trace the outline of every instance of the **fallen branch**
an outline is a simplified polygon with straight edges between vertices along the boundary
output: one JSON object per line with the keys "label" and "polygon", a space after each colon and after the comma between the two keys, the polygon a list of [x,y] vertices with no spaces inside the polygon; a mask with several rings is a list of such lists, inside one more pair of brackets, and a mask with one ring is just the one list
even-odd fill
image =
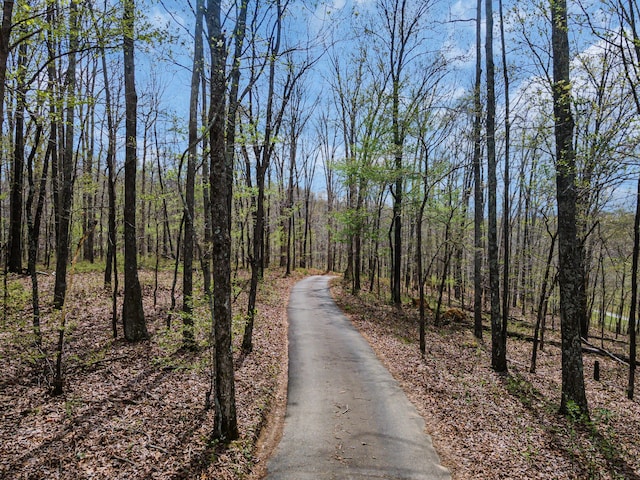
{"label": "fallen branch", "polygon": [[628,361],[623,357],[617,355],[606,350],[596,346],[587,341],[585,338],[581,338],[582,342],[590,348],[593,353],[597,353],[610,358],[624,365],[629,366]]}
{"label": "fallen branch", "polygon": [[94,369],[101,365],[116,361],[125,360],[129,357],[126,356],[119,356],[115,357],[105,358],[100,360],[83,362],[67,369],[70,372],[74,372],[80,370]]}
{"label": "fallen branch", "polygon": [[113,458],[122,462],[128,463],[135,467],[136,465],[134,462],[126,458],[115,455],[112,455],[112,459]]}
{"label": "fallen branch", "polygon": [[147,443],[147,447],[149,448],[158,450],[168,455],[170,455],[170,452],[167,450],[159,446],[149,443]]}

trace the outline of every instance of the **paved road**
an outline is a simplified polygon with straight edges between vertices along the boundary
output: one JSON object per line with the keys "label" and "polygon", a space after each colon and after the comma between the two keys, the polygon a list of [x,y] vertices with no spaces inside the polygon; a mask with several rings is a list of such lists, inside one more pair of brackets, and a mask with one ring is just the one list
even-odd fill
{"label": "paved road", "polygon": [[380,363],[368,344],[336,306],[327,290],[329,277],[315,276],[299,282],[292,291],[289,308],[289,374],[287,410],[282,440],[268,464],[267,480],[384,479],[450,479],[449,473],[440,463],[429,436],[424,433],[424,422],[387,370]]}

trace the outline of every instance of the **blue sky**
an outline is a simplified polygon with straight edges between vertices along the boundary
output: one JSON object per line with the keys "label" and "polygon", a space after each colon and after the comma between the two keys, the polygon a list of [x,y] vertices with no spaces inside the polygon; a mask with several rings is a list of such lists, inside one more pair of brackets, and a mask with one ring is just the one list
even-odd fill
{"label": "blue sky", "polygon": [[[139,64],[138,77],[139,90],[143,90],[150,71],[154,70],[165,87],[163,102],[178,118],[187,119],[192,46],[191,31],[194,17],[185,3],[172,0],[147,0],[148,4],[143,7],[150,21],[159,29],[173,34],[178,41],[156,47],[157,56],[138,53]],[[444,49],[454,68],[447,81],[447,87],[453,96],[460,96],[469,92],[473,84],[475,56],[475,32],[476,0],[471,0],[438,1],[430,11],[428,40],[430,49]],[[324,46],[333,40],[340,55],[344,55],[355,46],[357,33],[353,27],[353,23],[362,23],[367,14],[374,11],[375,0],[335,0],[327,2],[307,2],[293,1],[290,5],[290,13],[287,19],[287,34],[293,39],[310,39],[315,48],[314,55],[318,55]],[[512,106],[526,109],[526,90],[520,86],[530,83],[540,72],[534,63],[524,55],[526,48],[519,40],[518,32],[507,27],[508,61],[519,68],[512,70],[511,85]],[[313,96],[320,95],[326,100],[330,97],[329,89],[325,84],[328,56],[324,56],[307,82],[307,90]],[[539,11],[528,18],[531,23],[525,29],[531,38],[543,45],[549,27]],[[592,48],[596,40],[577,28],[572,30],[574,53]],[[501,77],[500,45],[498,22],[497,2],[494,2],[495,18],[495,39],[494,49],[496,57],[497,77]],[[504,1],[508,18],[514,19],[513,7],[533,9],[531,2]],[[570,2],[574,14],[580,13],[576,2]],[[607,16],[601,16],[601,21],[606,21]],[[484,19],[481,29],[484,37]],[[502,94],[499,86],[498,95]]]}

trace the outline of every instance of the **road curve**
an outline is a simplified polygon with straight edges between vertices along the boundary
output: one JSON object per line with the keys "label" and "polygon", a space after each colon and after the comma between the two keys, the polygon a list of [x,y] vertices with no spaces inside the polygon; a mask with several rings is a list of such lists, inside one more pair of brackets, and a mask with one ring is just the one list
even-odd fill
{"label": "road curve", "polygon": [[287,409],[282,439],[268,465],[267,480],[384,479],[450,479],[449,473],[440,463],[429,436],[424,431],[424,422],[391,375],[381,364],[368,344],[333,302],[328,289],[329,276],[313,276],[299,282],[292,291],[288,308],[289,324],[289,373]]}

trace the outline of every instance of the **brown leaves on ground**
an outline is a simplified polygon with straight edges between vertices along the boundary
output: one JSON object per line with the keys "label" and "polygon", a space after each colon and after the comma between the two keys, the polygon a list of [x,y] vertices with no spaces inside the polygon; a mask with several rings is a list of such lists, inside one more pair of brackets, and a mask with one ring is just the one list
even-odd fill
{"label": "brown leaves on ground", "polygon": [[[204,409],[206,393],[210,384],[210,349],[206,346],[211,318],[203,298],[196,299],[196,331],[199,348],[196,353],[181,349],[182,323],[178,313],[171,315],[172,329],[166,329],[172,274],[160,271],[156,306],[153,302],[155,281],[153,272],[142,271],[140,277],[143,289],[145,312],[151,340],[133,345],[111,338],[111,293],[103,287],[101,273],[76,273],[67,300],[67,328],[64,354],[65,394],[54,398],[48,394],[59,322],[55,312],[44,308],[42,320],[43,344],[41,349],[35,348],[31,333],[30,280],[11,276],[6,320],[0,320],[0,357],[3,363],[0,378],[0,478],[15,479],[180,479],[235,479],[247,474],[255,462],[253,455],[255,441],[275,395],[282,368],[286,368],[286,300],[295,277],[284,278],[281,271],[269,272],[260,289],[254,336],[254,352],[242,359],[236,352],[236,399],[241,438],[227,447],[212,444],[213,411]],[[238,280],[234,323],[235,351],[239,350],[246,306],[245,282]],[[43,306],[51,300],[53,276],[41,275],[39,279]]]}
{"label": "brown leaves on ground", "polygon": [[[451,471],[454,479],[640,479],[640,404],[626,399],[627,368],[607,357],[585,354],[585,376],[591,415],[590,423],[558,415],[561,376],[559,347],[549,341],[538,357],[537,374],[529,374],[532,343],[526,339],[532,330],[527,324],[527,335],[510,336],[508,342],[509,375],[498,375],[490,369],[490,332],[486,332],[487,344],[473,337],[471,323],[451,323],[439,328],[428,324],[426,356],[422,358],[418,348],[418,312],[410,306],[401,310],[381,303],[365,292],[359,297],[350,296],[336,281],[333,291],[336,300],[371,344],[379,357],[400,383],[425,419],[428,431],[443,462]],[[595,360],[600,361],[601,381],[591,380]],[[547,331],[547,340],[559,341],[558,332]]]}
{"label": "brown leaves on ground", "polygon": [[[180,350],[182,322],[178,313],[171,316],[172,328],[166,329],[170,297],[171,273],[160,272],[155,307],[153,271],[140,274],[151,341],[133,344],[111,339],[110,296],[99,273],[76,274],[69,296],[65,353],[65,395],[51,398],[48,393],[58,319],[48,308],[43,310],[43,347],[39,350],[32,344],[29,279],[10,277],[6,319],[0,319],[0,357],[3,362],[0,378],[0,479],[217,479],[260,478],[269,452],[278,443],[278,422],[282,422],[287,361],[286,306],[291,286],[299,277],[283,278],[282,271],[269,272],[260,289],[253,353],[243,358],[236,352],[236,399],[241,438],[226,447],[209,443],[214,413],[203,408],[209,384],[209,350],[206,346],[210,322],[203,297],[195,300],[198,352]],[[438,452],[455,479],[640,479],[640,405],[625,398],[627,368],[607,357],[585,354],[585,373],[592,422],[575,421],[559,415],[560,363],[557,332],[547,331],[547,347],[538,355],[538,374],[527,373],[531,351],[530,324],[514,325],[508,342],[509,376],[500,376],[491,371],[489,347],[472,336],[470,319],[457,319],[438,329],[429,324],[426,355],[423,359],[417,347],[417,311],[413,308],[395,309],[366,294],[353,298],[336,285],[335,296],[424,417]],[[237,278],[234,326],[235,350],[239,351],[246,300],[246,280]],[[51,299],[53,277],[40,276],[43,306]],[[271,436],[255,444],[265,422],[272,423]],[[590,380],[595,360],[601,363],[601,381]]]}

